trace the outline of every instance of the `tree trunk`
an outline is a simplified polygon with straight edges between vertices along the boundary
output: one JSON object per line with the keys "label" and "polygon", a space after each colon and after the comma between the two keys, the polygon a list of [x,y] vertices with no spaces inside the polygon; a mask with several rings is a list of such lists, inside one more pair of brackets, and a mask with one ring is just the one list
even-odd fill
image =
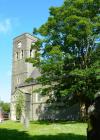
{"label": "tree trunk", "polygon": [[80,103],[80,120],[82,121],[86,121],[86,115],[87,117],[86,112],[86,108],[85,103],[81,102]]}

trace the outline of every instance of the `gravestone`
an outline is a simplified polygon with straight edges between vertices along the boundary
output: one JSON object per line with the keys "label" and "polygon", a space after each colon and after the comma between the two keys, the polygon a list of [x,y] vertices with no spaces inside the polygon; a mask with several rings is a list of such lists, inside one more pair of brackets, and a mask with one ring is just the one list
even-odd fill
{"label": "gravestone", "polygon": [[24,127],[27,128],[29,127],[30,113],[30,94],[29,93],[25,93],[25,112],[24,123]]}

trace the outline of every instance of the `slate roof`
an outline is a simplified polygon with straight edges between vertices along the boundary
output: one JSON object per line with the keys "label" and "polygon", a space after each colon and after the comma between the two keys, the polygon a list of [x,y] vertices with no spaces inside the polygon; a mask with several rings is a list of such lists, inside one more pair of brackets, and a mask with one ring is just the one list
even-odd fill
{"label": "slate roof", "polygon": [[40,76],[41,76],[41,75],[38,69],[36,67],[31,74],[30,77],[33,77],[31,78],[35,79]]}
{"label": "slate roof", "polygon": [[34,80],[33,81],[28,83],[26,82],[20,84],[15,88],[19,88],[27,86],[36,85],[37,84],[35,79],[40,76],[41,76],[41,75],[38,69],[36,68],[35,68],[29,77],[29,78],[33,78]]}

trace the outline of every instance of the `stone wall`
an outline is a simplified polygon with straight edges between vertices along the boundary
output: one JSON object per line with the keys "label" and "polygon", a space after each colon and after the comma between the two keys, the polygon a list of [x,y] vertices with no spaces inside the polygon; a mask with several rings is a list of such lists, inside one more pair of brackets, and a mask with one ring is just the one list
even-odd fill
{"label": "stone wall", "polygon": [[33,104],[33,110],[32,119],[35,120],[79,120],[80,116],[80,108],[79,104],[75,104],[75,105],[68,107],[70,106],[65,106],[67,105],[59,103],[55,104],[41,103],[40,103],[36,103],[38,104]]}

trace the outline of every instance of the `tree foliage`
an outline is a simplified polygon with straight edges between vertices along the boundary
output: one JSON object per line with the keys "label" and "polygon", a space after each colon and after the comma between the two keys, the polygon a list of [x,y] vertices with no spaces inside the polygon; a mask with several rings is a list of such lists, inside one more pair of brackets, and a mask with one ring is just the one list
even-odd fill
{"label": "tree foliage", "polygon": [[16,118],[19,120],[21,120],[22,112],[23,112],[24,104],[25,101],[23,93],[19,91],[16,96]]}
{"label": "tree foliage", "polygon": [[10,103],[6,103],[2,101],[0,101],[0,106],[4,112],[9,113],[10,111]]}
{"label": "tree foliage", "polygon": [[96,40],[99,38],[100,32],[100,1],[96,0],[65,0],[63,5],[59,7],[51,7],[50,10],[50,15],[46,23],[42,25],[39,29],[34,29],[33,33],[36,35],[41,35],[42,39],[38,41],[37,42],[38,45],[34,44],[33,48],[37,46],[38,54],[36,57],[28,61],[32,63],[39,68],[41,72],[41,76],[36,80],[43,85],[49,85],[48,88],[43,88],[42,92],[46,94],[52,93],[53,91],[53,100],[56,101],[62,101],[67,100],[69,96],[73,99],[75,100],[72,101],[77,101],[87,102],[93,99],[93,97],[97,90],[100,90],[99,84],[100,82],[100,48],[99,41],[97,44]]}

